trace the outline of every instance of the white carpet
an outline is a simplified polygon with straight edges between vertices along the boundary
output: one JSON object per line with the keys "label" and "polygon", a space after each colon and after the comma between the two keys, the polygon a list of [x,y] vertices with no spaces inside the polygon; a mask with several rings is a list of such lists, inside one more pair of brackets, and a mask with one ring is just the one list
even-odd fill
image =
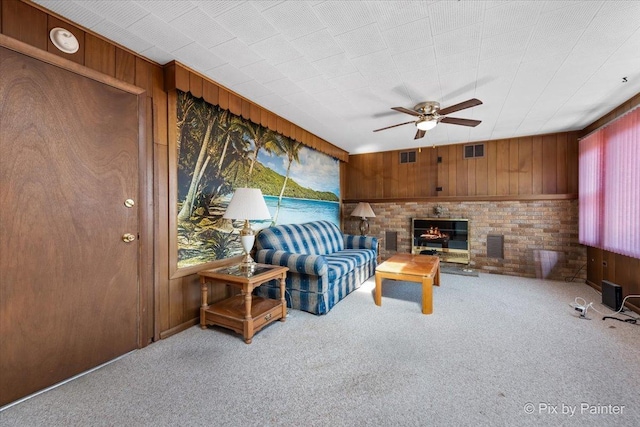
{"label": "white carpet", "polygon": [[[256,334],[249,346],[237,335],[220,328],[202,330],[198,326],[152,345],[78,379],[0,412],[1,426],[165,425],[170,426],[441,426],[528,425],[640,426],[640,327],[612,320],[601,321],[601,315],[590,311],[591,320],[581,320],[568,305],[577,295],[595,303],[597,310],[609,313],[594,290],[583,284],[530,279],[481,273],[479,277],[443,275],[441,288],[434,288],[434,315],[421,315],[421,287],[414,283],[385,281],[381,308],[373,304],[373,279],[335,306],[325,317],[292,310],[285,323],[277,322]],[[574,410],[573,415],[561,413]]]}

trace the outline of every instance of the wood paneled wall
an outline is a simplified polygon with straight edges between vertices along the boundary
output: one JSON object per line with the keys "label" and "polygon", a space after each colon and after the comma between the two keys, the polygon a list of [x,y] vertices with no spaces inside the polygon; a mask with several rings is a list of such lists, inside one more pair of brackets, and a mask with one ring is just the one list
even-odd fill
{"label": "wood paneled wall", "polygon": [[416,163],[399,164],[400,151],[394,151],[354,155],[350,156],[346,168],[344,201],[368,200],[372,201],[432,198],[456,198],[477,199],[482,198],[529,199],[551,195],[565,195],[575,199],[578,189],[578,141],[576,132],[562,133],[480,142],[485,144],[485,156],[477,158],[463,159],[463,144],[418,149]]}

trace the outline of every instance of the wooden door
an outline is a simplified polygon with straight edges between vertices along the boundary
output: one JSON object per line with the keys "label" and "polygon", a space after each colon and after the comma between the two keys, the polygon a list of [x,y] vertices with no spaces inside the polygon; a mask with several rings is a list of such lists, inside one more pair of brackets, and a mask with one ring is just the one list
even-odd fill
{"label": "wooden door", "polygon": [[[138,171],[139,112],[137,95],[0,46],[0,406],[62,381],[139,347],[138,208],[125,206],[125,199],[138,200]],[[126,232],[137,238],[128,244],[122,240]]]}

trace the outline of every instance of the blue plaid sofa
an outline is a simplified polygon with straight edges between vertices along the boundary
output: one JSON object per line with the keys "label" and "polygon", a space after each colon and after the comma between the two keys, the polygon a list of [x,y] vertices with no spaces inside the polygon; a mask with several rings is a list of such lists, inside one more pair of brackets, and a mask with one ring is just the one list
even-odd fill
{"label": "blue plaid sofa", "polygon": [[[378,243],[376,238],[343,234],[334,223],[327,221],[314,221],[306,223],[273,226],[260,231],[257,236],[255,260],[259,263],[285,266],[289,268],[286,281],[287,303],[289,307],[320,315],[325,314],[338,302],[354,290],[376,272]],[[278,282],[272,281],[261,286],[255,290],[256,295],[271,298],[280,298]]]}

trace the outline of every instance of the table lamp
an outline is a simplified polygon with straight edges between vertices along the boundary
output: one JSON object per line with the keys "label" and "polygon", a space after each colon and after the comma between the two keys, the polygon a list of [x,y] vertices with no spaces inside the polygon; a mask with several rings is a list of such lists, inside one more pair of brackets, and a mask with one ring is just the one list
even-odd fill
{"label": "table lamp", "polygon": [[244,252],[244,257],[240,264],[241,267],[251,270],[255,267],[255,263],[250,254],[255,241],[255,233],[250,225],[249,220],[262,220],[271,219],[271,215],[266,204],[260,189],[254,188],[238,188],[234,193],[227,208],[223,218],[229,219],[244,220],[244,227],[240,230],[241,242]]}
{"label": "table lamp", "polygon": [[351,216],[357,217],[361,217],[360,228],[361,235],[364,236],[369,232],[369,224],[367,218],[370,217],[376,217],[369,203],[365,202],[359,202],[357,206],[352,213]]}

